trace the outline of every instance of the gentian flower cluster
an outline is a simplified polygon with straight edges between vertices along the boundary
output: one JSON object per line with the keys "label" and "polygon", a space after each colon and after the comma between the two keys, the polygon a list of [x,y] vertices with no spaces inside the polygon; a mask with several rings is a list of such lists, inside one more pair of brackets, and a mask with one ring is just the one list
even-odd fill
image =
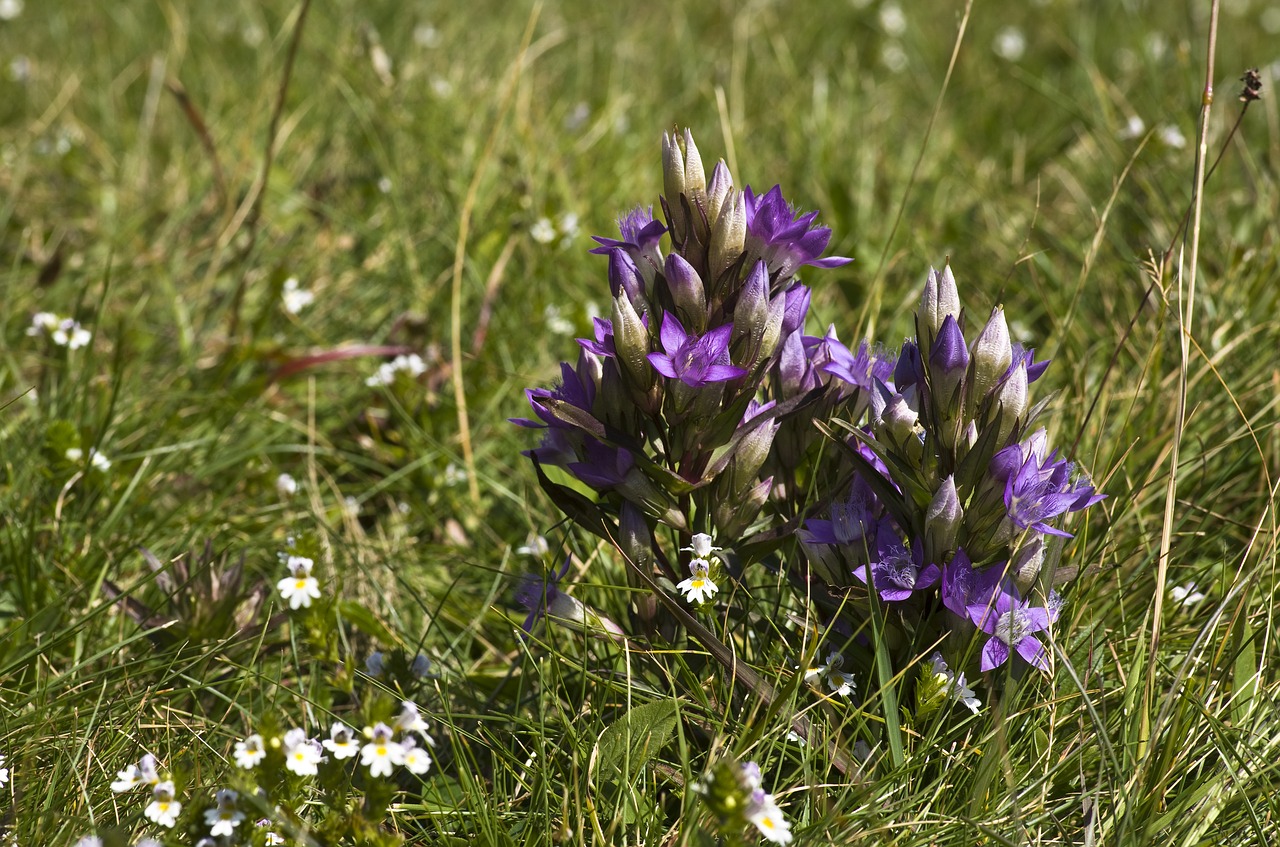
{"label": "gentian flower cluster", "polygon": [[[1001,306],[972,332],[951,267],[929,271],[911,335],[899,345],[842,344],[833,326],[820,335],[805,334],[811,294],[796,273],[837,268],[852,260],[825,255],[832,232],[786,202],[780,188],[739,190],[723,161],[707,173],[690,133],[663,135],[662,220],[648,207],[636,208],[618,220],[619,237],[595,239],[607,260],[612,309],[579,344],[577,363],[562,363],[556,385],[526,391],[534,415],[513,422],[542,431],[541,444],[529,452],[544,490],[574,521],[623,553],[631,589],[676,591],[697,611],[713,606],[727,581],[746,597],[745,570],[774,551],[780,581],[817,608],[827,661],[801,672],[823,696],[851,697],[872,659],[861,646],[877,631],[896,671],[918,663],[915,700],[921,711],[958,704],[976,713],[981,703],[965,676],[1001,668],[1051,670],[1049,642],[1063,602],[1053,586],[1069,517],[1102,500],[1087,477],[1051,445],[1031,389],[1050,364],[1013,340]],[[559,588],[565,569],[525,584],[526,632],[544,615],[580,622],[594,615]],[[575,484],[555,482],[551,467]],[[654,632],[638,601],[640,623]],[[804,555],[786,554],[795,541]]]}
{"label": "gentian flower cluster", "polygon": [[[828,374],[815,371],[809,350],[825,344],[802,336],[810,294],[795,276],[802,267],[832,268],[852,260],[823,256],[832,232],[816,224],[816,212],[798,213],[775,187],[762,194],[738,189],[723,160],[708,175],[690,132],[663,137],[664,194],[660,201],[666,223],[655,219],[652,207],[638,207],[618,220],[619,238],[597,237],[594,252],[607,257],[612,316],[595,320],[593,337],[580,339],[577,364],[562,363],[559,384],[526,392],[535,417],[512,422],[542,430],[542,444],[528,453],[540,468],[556,466],[596,493],[594,502],[541,474],[544,488],[583,524],[607,538],[618,539],[632,562],[678,584],[688,599],[702,607],[715,594],[715,562],[695,549],[694,538],[717,539],[734,556],[755,534],[776,527],[796,506],[786,495],[777,509],[769,505],[776,489],[794,493],[800,455],[821,436],[809,426],[798,426],[784,455],[775,455],[774,442],[786,421],[846,402],[853,393]],[[659,526],[675,544],[663,549],[653,538]],[[690,553],[684,567],[671,559]]]}
{"label": "gentian flower cluster", "polygon": [[[966,341],[959,293],[950,267],[930,272],[916,318],[917,334],[903,343],[890,377],[874,376],[868,421],[846,420],[843,428],[852,434],[844,452],[854,476],[850,486],[829,508],[827,518],[811,518],[799,534],[815,577],[837,592],[860,582],[902,613],[887,619],[915,644],[952,633],[942,651],[958,662],[971,655],[970,636],[977,632],[988,637],[978,653],[983,672],[1004,665],[1013,653],[1044,672],[1049,670],[1048,651],[1040,636],[1057,620],[1062,601],[1053,589],[1053,564],[1068,533],[1061,526],[1064,515],[1087,508],[1102,499],[1072,465],[1048,447],[1046,430],[1031,428],[1042,407],[1030,404],[1029,388],[1049,364],[1034,360],[1034,352],[1012,342],[1002,308],[996,308],[971,342]],[[856,628],[867,621],[868,608],[846,603],[840,611],[846,625]],[[957,692],[966,690],[962,677],[955,678]],[[848,360],[848,353],[837,353],[834,361]],[[831,363],[824,367],[846,380]]]}

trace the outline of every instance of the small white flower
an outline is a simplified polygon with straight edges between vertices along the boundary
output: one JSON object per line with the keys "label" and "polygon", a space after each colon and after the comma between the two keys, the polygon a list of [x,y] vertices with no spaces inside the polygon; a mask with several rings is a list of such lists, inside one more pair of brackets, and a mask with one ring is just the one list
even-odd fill
{"label": "small white flower", "polygon": [[713,540],[710,535],[703,533],[697,533],[692,536],[690,546],[682,549],[693,553],[695,558],[708,559],[713,552],[719,552],[723,548],[713,546]]}
{"label": "small white flower", "polygon": [[292,610],[311,606],[312,599],[319,599],[321,595],[318,580],[311,575],[313,561],[309,558],[297,556],[288,556],[286,564],[290,572],[290,576],[280,580],[277,585],[283,599],[287,600]]}
{"label": "small white flower", "polygon": [[21,14],[24,8],[24,4],[23,0],[0,0],[0,20],[13,20]]}
{"label": "small white flower", "polygon": [[417,705],[411,701],[405,699],[402,703],[402,709],[394,723],[394,729],[404,733],[415,732],[421,735],[428,743],[434,746],[434,741],[427,736],[428,724],[421,715]]}
{"label": "small white flower", "polygon": [[566,242],[570,241],[578,235],[580,231],[580,220],[578,215],[574,212],[566,212],[561,214],[558,220],[558,229],[563,236]]}
{"label": "small white flower", "polygon": [[35,336],[49,333],[58,328],[61,320],[55,313],[47,312],[38,312],[33,315],[31,326],[26,330],[26,334],[30,336]]}
{"label": "small white flower", "polygon": [[1140,137],[1146,131],[1146,125],[1142,118],[1135,115],[1128,117],[1125,127],[1120,130],[1117,134],[1121,140],[1129,140]]}
{"label": "small white flower", "polygon": [[269,831],[265,834],[264,843],[269,847],[273,847],[285,844],[285,839],[274,831]]}
{"label": "small white flower", "polygon": [[1171,124],[1167,124],[1160,127],[1157,132],[1160,139],[1167,146],[1174,149],[1183,149],[1187,143],[1185,136],[1177,126]]}
{"label": "small white flower", "polygon": [[181,812],[183,804],[174,799],[175,786],[171,780],[157,783],[153,792],[153,799],[143,812],[146,818],[159,825],[168,828],[174,827],[178,816]]}
{"label": "small white flower", "polygon": [[1007,61],[1015,62],[1021,59],[1025,53],[1026,47],[1026,39],[1022,31],[1014,26],[1006,26],[998,32],[993,43],[993,48],[996,54]]}
{"label": "small white flower", "polygon": [[803,748],[807,746],[807,741],[794,730],[789,730],[785,739],[788,741],[794,743]]}
{"label": "small white flower", "polygon": [[145,837],[136,842],[135,847],[164,847],[163,843],[159,840],[151,837]]}
{"label": "small white flower", "polygon": [[68,318],[60,322],[57,328],[50,333],[50,338],[60,346],[64,346],[71,350],[75,350],[88,345],[92,338],[92,334],[81,326],[78,321]]}
{"label": "small white flower", "polygon": [[377,187],[380,193],[384,194],[388,194],[392,191],[393,184],[390,178],[386,176],[382,176],[377,183]]}
{"label": "small white flower", "polygon": [[1200,592],[1194,583],[1189,582],[1181,586],[1174,586],[1169,589],[1170,594],[1176,605],[1187,607],[1195,605],[1206,599],[1206,595]]}
{"label": "small white flower", "polygon": [[275,487],[280,497],[285,498],[289,497],[297,493],[299,487],[297,481],[289,473],[281,473],[276,480]]}
{"label": "small white flower", "polygon": [[903,35],[907,28],[907,20],[902,8],[896,3],[891,2],[883,5],[880,10],[879,15],[881,26],[887,34],[895,37]]}
{"label": "small white flower", "polygon": [[931,658],[935,680],[946,692],[949,698],[969,708],[972,713],[977,714],[981,705],[981,700],[975,696],[975,691],[968,687],[963,672],[957,674],[949,668],[940,653],[935,652]]}
{"label": "small white flower", "polygon": [[909,64],[909,58],[901,44],[895,41],[890,41],[883,46],[881,52],[881,61],[892,73],[899,73],[906,69]]}
{"label": "small white flower", "polygon": [[689,565],[691,576],[681,582],[676,586],[677,590],[683,593],[687,602],[691,604],[699,604],[709,601],[718,591],[718,587],[709,575],[709,561],[701,558],[694,558]]}
{"label": "small white flower", "polygon": [[548,244],[555,240],[556,236],[556,231],[554,226],[550,219],[546,217],[540,217],[533,225],[530,229],[530,236],[535,241],[541,244]]}
{"label": "small white flower", "polygon": [[776,844],[788,844],[792,839],[790,825],[777,805],[772,796],[758,790],[753,793],[746,812],[746,819],[754,825],[765,839]]}
{"label": "small white flower", "polygon": [[137,768],[138,777],[141,783],[152,786],[158,786],[161,782],[157,762],[155,756],[151,754],[145,754],[138,763]]}
{"label": "small white flower", "polygon": [[9,769],[4,766],[6,762],[6,757],[2,754],[0,754],[0,787],[6,786],[9,781],[10,777]]}
{"label": "small white flower", "polygon": [[296,774],[306,776],[315,776],[318,772],[318,764],[323,761],[322,748],[321,743],[307,737],[304,730],[296,728],[288,731],[283,739],[287,769]]}
{"label": "small white flower", "polygon": [[839,652],[831,651],[826,658],[826,663],[817,667],[808,668],[804,675],[805,682],[820,692],[824,683],[829,690],[832,696],[849,697],[856,691],[856,680],[854,675],[842,671],[844,658]]}
{"label": "small white flower", "polygon": [[230,837],[234,834],[235,829],[245,818],[245,814],[236,808],[238,793],[230,789],[220,789],[217,793],[217,807],[205,810],[204,815],[205,822],[210,828],[210,836],[215,837],[225,836]]}
{"label": "small white flower", "polygon": [[455,486],[464,483],[468,477],[467,472],[462,468],[453,463],[449,463],[444,470],[443,480],[446,486]]}
{"label": "small white flower", "polygon": [[141,776],[136,765],[130,765],[126,769],[118,771],[117,778],[110,786],[113,792],[120,793],[128,791],[142,784]]}
{"label": "small white flower", "polygon": [[419,354],[399,354],[390,362],[383,363],[375,374],[366,379],[366,385],[370,387],[379,387],[393,384],[398,373],[405,372],[415,379],[427,370],[425,362]]}
{"label": "small white flower", "polygon": [[103,843],[100,837],[93,835],[87,835],[82,837],[74,843],[73,847],[103,847]]}
{"label": "small white flower", "polygon": [[331,728],[330,738],[323,741],[323,747],[331,752],[336,760],[344,760],[354,756],[360,751],[360,745],[356,739],[354,731],[340,722],[335,722]]}
{"label": "small white flower", "polygon": [[406,740],[405,744],[403,765],[412,773],[418,775],[426,773],[431,767],[432,759],[427,750],[417,746],[411,737]]}
{"label": "small white flower", "polygon": [[314,302],[315,296],[312,291],[301,288],[298,279],[291,277],[285,280],[282,290],[282,298],[285,310],[291,314],[296,315]]}
{"label": "small white flower", "polygon": [[237,741],[234,746],[233,757],[238,767],[248,770],[257,766],[267,756],[262,736],[256,733],[241,741]]}
{"label": "small white flower", "polygon": [[384,723],[379,723],[365,732],[372,739],[362,749],[361,766],[368,766],[372,777],[389,776],[394,766],[404,764],[406,751],[404,745],[393,740],[393,729]]}

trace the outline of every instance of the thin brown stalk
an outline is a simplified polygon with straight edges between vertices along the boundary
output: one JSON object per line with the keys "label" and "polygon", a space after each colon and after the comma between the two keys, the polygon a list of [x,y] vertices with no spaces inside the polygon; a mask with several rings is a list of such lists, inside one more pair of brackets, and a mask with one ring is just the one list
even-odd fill
{"label": "thin brown stalk", "polygon": [[229,201],[229,195],[224,174],[216,146],[202,115],[191,99],[184,86],[177,79],[166,82],[166,88],[177,101],[182,111],[209,159],[212,171],[214,187],[219,203],[225,207]]}
{"label": "thin brown stalk", "polygon": [[[1188,389],[1188,376],[1201,229],[1205,167],[1208,151],[1209,122],[1214,94],[1213,83],[1219,10],[1219,0],[1213,0],[1211,7],[1206,62],[1206,69],[1194,179],[1194,200],[1190,241],[1190,263],[1184,292],[1181,269],[1178,275],[1178,310],[1180,334],[1179,385],[1176,403],[1175,418],[1155,586],[1150,652],[1154,657],[1159,651],[1163,608],[1177,496],[1178,470],[1181,443],[1185,427]],[[1151,661],[1148,665],[1144,694],[1143,721],[1149,721],[1156,680],[1157,662]],[[1145,753],[1152,731],[1159,728],[1148,726],[1149,731],[1140,741],[1140,753]]]}

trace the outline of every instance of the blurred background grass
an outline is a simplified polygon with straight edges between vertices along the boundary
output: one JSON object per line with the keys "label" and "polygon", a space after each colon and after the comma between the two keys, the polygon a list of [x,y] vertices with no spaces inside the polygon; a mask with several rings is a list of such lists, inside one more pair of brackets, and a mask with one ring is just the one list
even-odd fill
{"label": "blurred background grass", "polygon": [[[283,535],[305,520],[333,546],[331,577],[394,623],[407,644],[426,643],[487,703],[514,656],[507,619],[511,548],[556,522],[519,451],[532,443],[504,420],[524,413],[523,386],[548,384],[607,298],[602,261],[587,254],[589,233],[612,234],[615,215],[660,193],[659,132],[689,125],[709,163],[724,155],[739,182],[783,190],[834,230],[832,252],[857,259],[842,270],[808,274],[819,323],[834,323],[845,342],[871,334],[892,345],[906,335],[925,270],[950,257],[972,316],[1003,301],[1017,337],[1055,359],[1041,389],[1057,391],[1054,432],[1110,494],[1104,519],[1083,529],[1067,555],[1089,572],[1073,585],[1065,647],[1095,679],[1101,716],[1064,702],[1080,746],[1100,732],[1133,749],[1132,672],[1158,660],[1170,700],[1191,714],[1158,743],[1172,745],[1153,782],[1131,785],[1114,764],[1105,789],[1047,781],[1063,834],[1081,832],[1081,797],[1112,797],[1134,840],[1197,832],[1174,811],[1208,803],[1199,775],[1180,794],[1173,774],[1217,774],[1223,832],[1273,832],[1275,772],[1256,740],[1273,724],[1222,723],[1240,691],[1233,657],[1256,640],[1257,703],[1273,703],[1274,483],[1280,464],[1278,259],[1280,120],[1269,86],[1280,76],[1280,11],[1264,2],[1223,2],[1209,149],[1216,155],[1239,112],[1237,76],[1257,65],[1268,88],[1232,138],[1206,192],[1192,377],[1170,579],[1210,589],[1204,609],[1172,608],[1161,655],[1145,654],[1176,388],[1177,324],[1172,277],[1152,285],[1147,265],[1171,245],[1190,200],[1209,4],[1138,2],[975,4],[945,98],[939,98],[963,12],[962,3],[543,3],[523,53],[531,3],[316,3],[304,26],[257,228],[244,224],[300,6],[290,2],[28,2],[0,27],[0,363],[4,515],[0,731],[19,761],[50,775],[45,796],[25,799],[30,835],[55,840],[110,810],[102,791],[122,742],[103,739],[123,726],[171,727],[175,717],[226,734],[226,713],[278,695],[243,668],[222,705],[174,706],[173,685],[199,688],[220,654],[211,640],[176,677],[171,652],[146,653],[133,625],[103,594],[103,580],[151,592],[137,546],[169,556],[209,539],[248,556],[250,572],[270,581]],[[430,369],[420,387],[383,394],[364,386],[377,358],[343,358],[273,380],[277,368],[308,354],[358,342],[420,350]],[[65,361],[24,334],[37,310],[73,313],[95,331],[95,345]],[[112,456],[113,474],[71,487],[53,449],[68,432]],[[458,293],[462,359],[451,357],[452,269],[469,188],[475,187]],[[316,293],[315,304],[294,317],[279,309],[280,282],[289,276]],[[857,795],[835,811],[871,830],[892,818],[893,801],[874,815]],[[285,470],[305,482],[305,505],[281,503],[273,482]],[[1171,681],[1205,654],[1193,709]],[[216,150],[216,163],[170,86],[181,86]],[[453,380],[462,379],[473,460],[467,463]],[[591,596],[621,619],[627,599],[602,590]],[[952,807],[934,823],[976,832]],[[543,217],[556,232],[545,244],[531,236]],[[1209,763],[1217,757],[1237,762],[1230,778]],[[158,702],[145,693],[161,679],[170,693]],[[1219,618],[1210,607],[1240,587]],[[1044,767],[1031,752],[1018,768]]]}

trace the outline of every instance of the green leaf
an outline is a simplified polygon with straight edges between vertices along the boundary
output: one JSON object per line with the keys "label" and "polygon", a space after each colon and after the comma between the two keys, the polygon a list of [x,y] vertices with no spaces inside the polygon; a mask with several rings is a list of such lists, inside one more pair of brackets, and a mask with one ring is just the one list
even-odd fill
{"label": "green leaf", "polygon": [[1237,647],[1233,664],[1233,718],[1238,726],[1244,726],[1252,709],[1253,701],[1257,693],[1258,681],[1258,672],[1256,650],[1253,634],[1249,626],[1247,615],[1242,615],[1238,617],[1234,633]]}
{"label": "green leaf", "polygon": [[616,771],[621,772],[623,779],[629,780],[673,738],[677,723],[676,703],[672,700],[664,700],[636,706],[604,730],[598,742],[598,763],[601,773],[608,775]]}

